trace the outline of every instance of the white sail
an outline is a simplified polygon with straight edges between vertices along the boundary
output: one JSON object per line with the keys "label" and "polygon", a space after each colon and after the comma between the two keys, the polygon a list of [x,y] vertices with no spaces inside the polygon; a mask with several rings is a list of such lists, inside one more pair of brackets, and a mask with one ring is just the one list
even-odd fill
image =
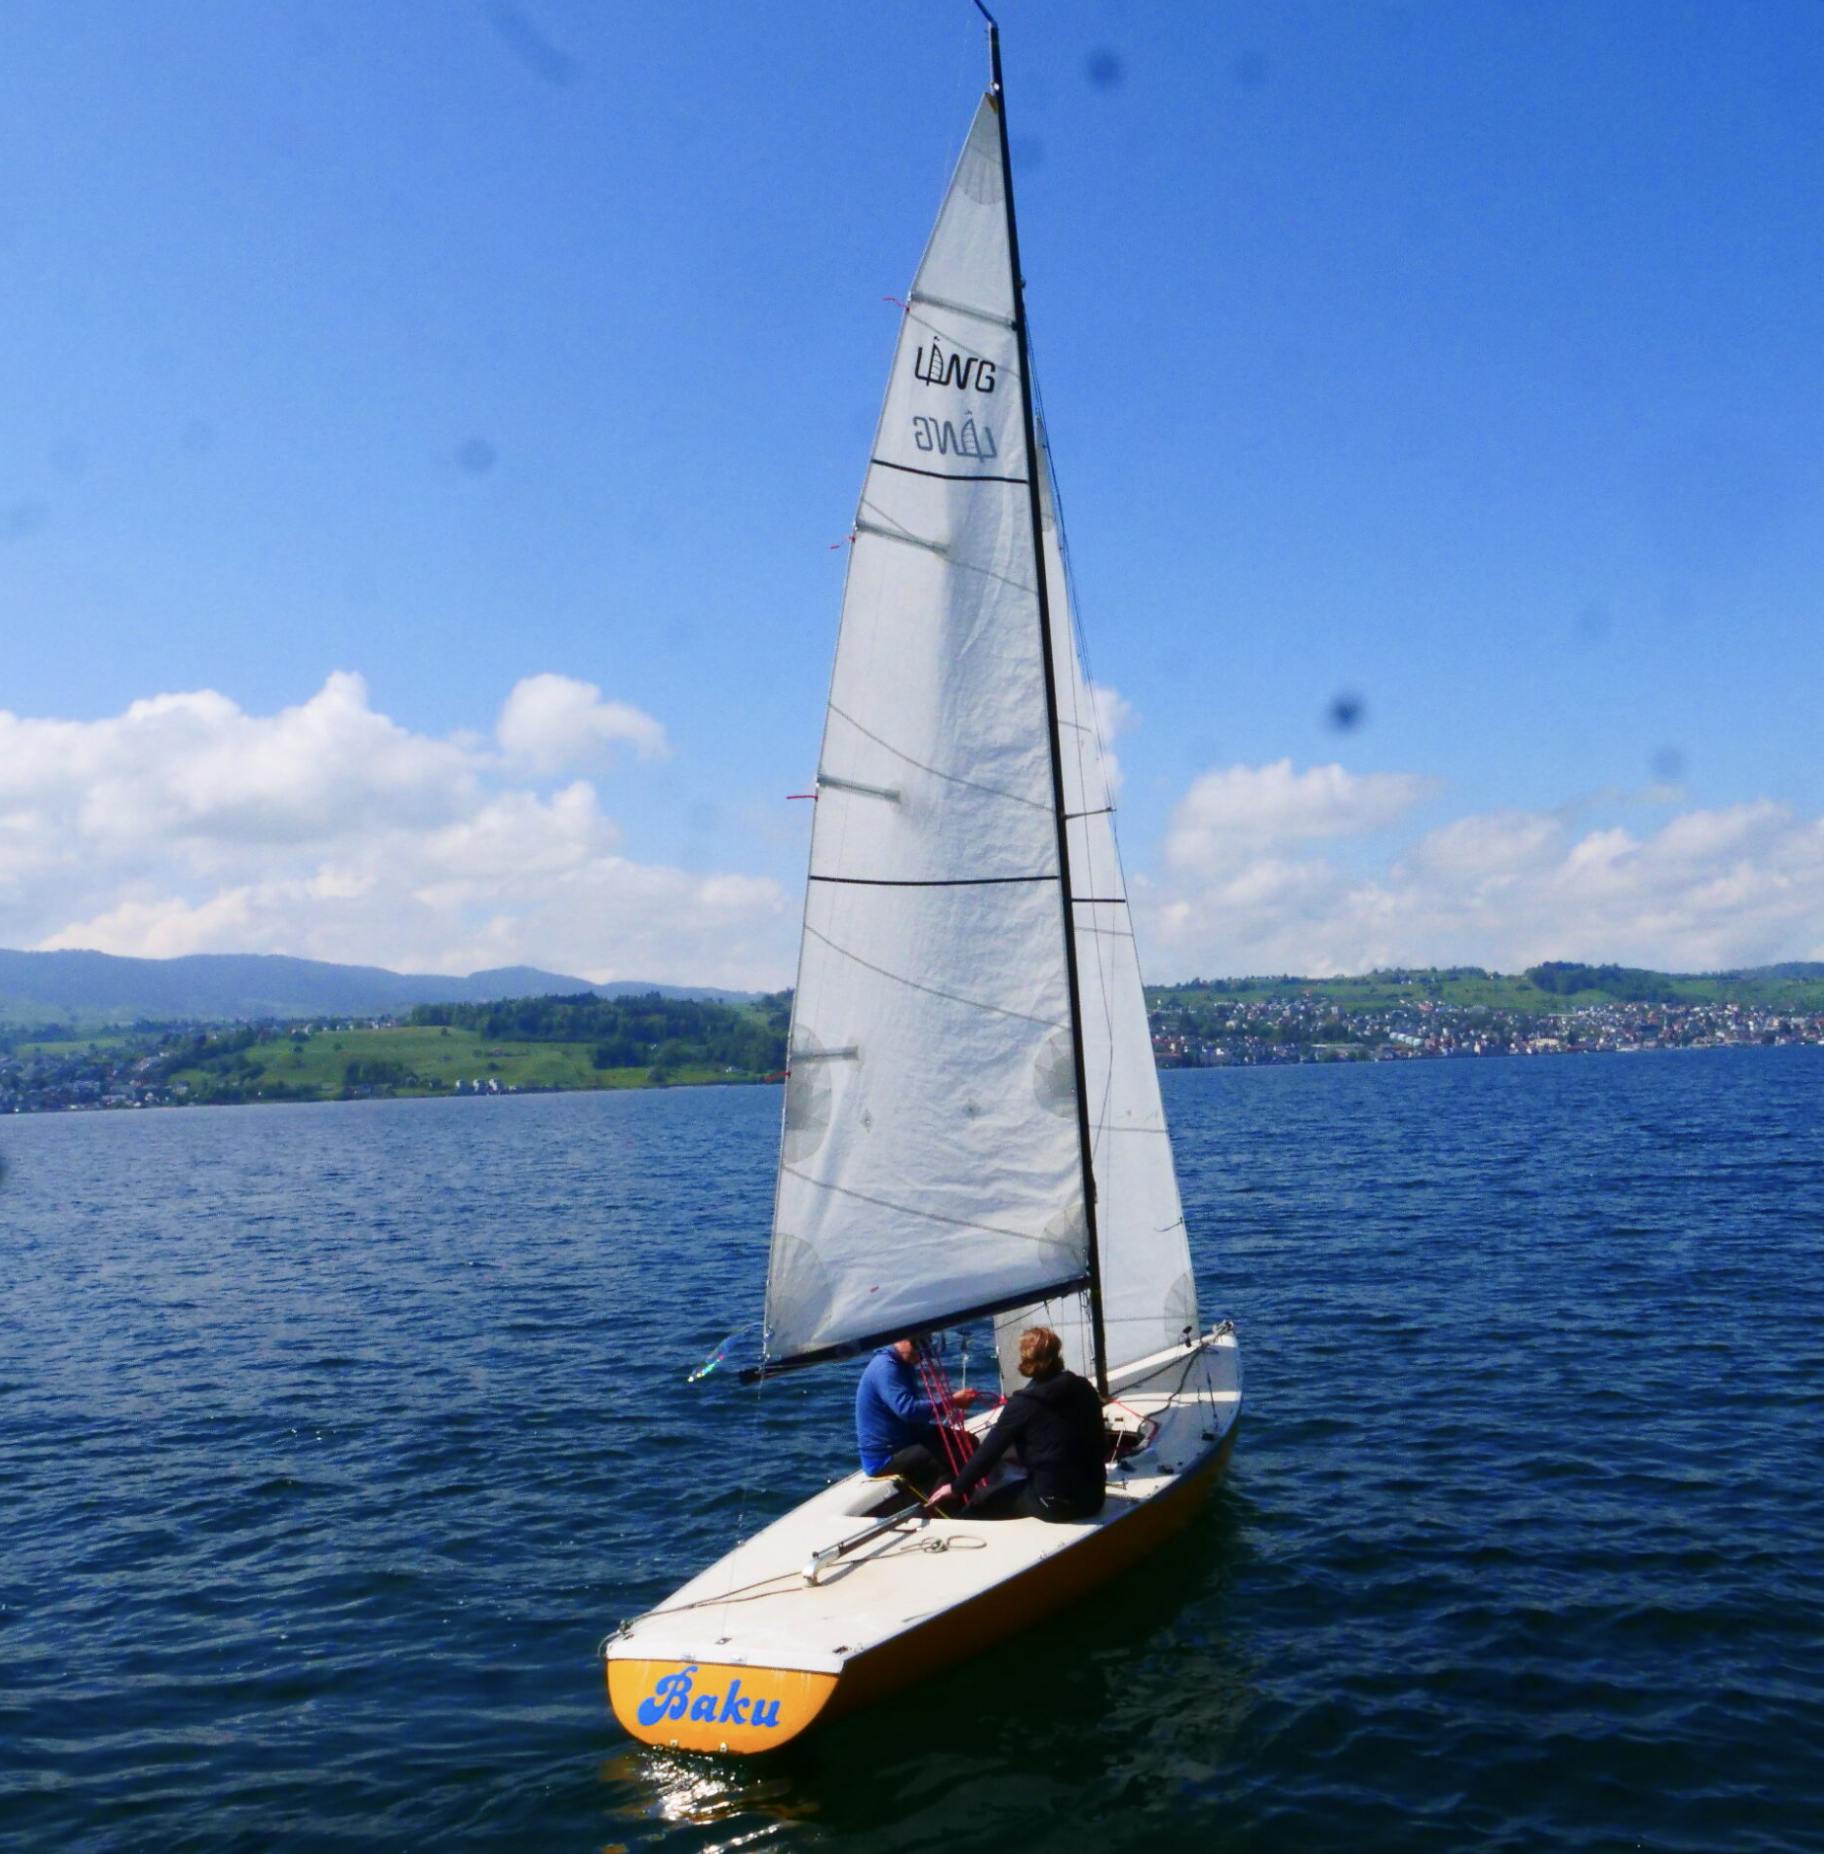
{"label": "white sail", "polygon": [[992,97],[979,108],[908,302],[855,530],[821,758],[768,1283],[766,1353],[775,1362],[857,1344],[1076,1286],[1086,1277],[1087,1245],[1051,763],[999,125]]}
{"label": "white sail", "polygon": [[[991,97],[976,120],[911,296],[857,524],[819,777],[768,1291],[767,1363],[776,1369],[1008,1307],[1051,1315],[1081,1368],[1091,1361],[1082,1297],[1091,1275],[1089,1186],[1098,1177],[1112,1370],[1105,1425],[1114,1443],[1099,1511],[1037,1520],[995,1516],[1026,1474],[998,1465],[990,1505],[932,1509],[859,1469],[813,1494],[603,1644],[615,1716],[641,1743],[719,1755],[769,1753],[818,1724],[920,1678],[1102,1586],[1132,1588],[1142,1556],[1190,1519],[1233,1447],[1241,1401],[1239,1349],[1230,1323],[1182,1344],[1195,1305],[1090,695],[1074,642],[1055,502],[1021,434],[1031,432],[1003,150],[998,33],[990,20]],[[997,1420],[986,1411],[965,1425],[978,1438]]]}
{"label": "white sail", "polygon": [[[1195,1283],[1151,1043],[1130,910],[1113,825],[1113,806],[1096,707],[1075,634],[1064,545],[1048,451],[1041,432],[1042,516],[1058,701],[1086,1080],[1107,1364],[1110,1371],[1197,1336],[1199,1328]],[[1071,1368],[1088,1372],[1094,1359],[1086,1295],[1073,1294],[1013,1311],[997,1322],[997,1347],[1011,1388],[1019,1331],[1037,1322],[1058,1330]]]}

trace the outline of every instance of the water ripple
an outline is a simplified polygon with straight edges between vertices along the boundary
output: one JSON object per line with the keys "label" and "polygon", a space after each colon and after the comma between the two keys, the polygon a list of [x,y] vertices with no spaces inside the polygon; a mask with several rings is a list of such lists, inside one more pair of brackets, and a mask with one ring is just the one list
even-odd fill
{"label": "water ripple", "polygon": [[1062,1848],[1765,1850],[1815,1849],[1824,1812],[1824,1485],[1815,1466],[1824,1381],[1824,1051],[1766,1050],[1604,1061],[1450,1063],[1172,1074],[1166,1085],[1206,1311],[1237,1316],[1248,1348],[1250,1414],[1228,1483],[1141,1578],[893,1704],[754,1765],[678,1758],[629,1746],[608,1715],[590,1648],[604,1631],[846,1463],[849,1374],[838,1368],[744,1393],[724,1375],[686,1389],[684,1373],[758,1305],[779,1098],[765,1089],[45,1118],[1,1125],[0,1227],[13,1263],[0,1339],[0,1846],[185,1850],[418,1846],[954,1849],[1031,1840]]}

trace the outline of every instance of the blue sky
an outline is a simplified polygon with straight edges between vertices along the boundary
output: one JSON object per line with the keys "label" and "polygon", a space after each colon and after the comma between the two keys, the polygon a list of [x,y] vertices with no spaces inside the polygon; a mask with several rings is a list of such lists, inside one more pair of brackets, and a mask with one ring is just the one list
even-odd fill
{"label": "blue sky", "polygon": [[[848,526],[905,287],[984,75],[982,34],[967,4],[598,4],[13,4],[0,19],[0,405],[0,943],[139,951],[276,950],[458,969],[515,958],[592,974],[761,984],[789,979],[806,837],[793,792],[813,769]],[[1121,5],[1001,5],[1029,299],[1094,674],[1125,703],[1123,823],[1150,975],[1577,956],[1692,966],[1824,955],[1824,784],[1814,718],[1824,677],[1824,10],[1794,4]]]}

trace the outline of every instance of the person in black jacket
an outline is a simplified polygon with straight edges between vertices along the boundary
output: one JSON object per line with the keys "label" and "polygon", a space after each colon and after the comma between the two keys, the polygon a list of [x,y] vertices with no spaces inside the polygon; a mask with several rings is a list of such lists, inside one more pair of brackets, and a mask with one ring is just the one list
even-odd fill
{"label": "person in black jacket", "polygon": [[929,1496],[929,1505],[966,1496],[1016,1442],[1028,1479],[997,1491],[969,1511],[971,1517],[1031,1517],[1058,1522],[1090,1518],[1101,1510],[1105,1497],[1105,1444],[1101,1399],[1091,1384],[1063,1367],[1061,1341],[1053,1330],[1037,1326],[1021,1334],[1019,1371],[1029,1382],[1010,1397],[993,1425],[955,1479]]}

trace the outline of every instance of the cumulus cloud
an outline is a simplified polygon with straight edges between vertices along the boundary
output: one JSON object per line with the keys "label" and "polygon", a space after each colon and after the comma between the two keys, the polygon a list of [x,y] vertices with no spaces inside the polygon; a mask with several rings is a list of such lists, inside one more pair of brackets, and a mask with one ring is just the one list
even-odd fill
{"label": "cumulus cloud", "polygon": [[269,951],[448,973],[520,961],[597,978],[642,977],[746,985],[772,984],[788,966],[793,914],[776,882],[737,874],[699,874],[632,861],[621,852],[621,831],[585,777],[546,791],[526,781],[624,742],[646,757],[665,749],[661,724],[577,681],[549,675],[519,683],[503,706],[496,741],[417,734],[374,708],[360,676],[336,673],[305,703],[260,716],[211,691],[157,696],[97,722],[0,716],[0,944],[162,956],[201,951]]}
{"label": "cumulus cloud", "polygon": [[1289,759],[1258,767],[1238,765],[1202,773],[1175,810],[1165,848],[1169,865],[1180,872],[1207,872],[1227,866],[1240,851],[1304,840],[1347,837],[1377,830],[1395,822],[1437,789],[1434,781],[1404,773],[1353,774],[1336,763],[1296,772]]}
{"label": "cumulus cloud", "polygon": [[1101,753],[1102,772],[1110,802],[1118,799],[1123,781],[1123,771],[1113,748],[1114,741],[1134,725],[1136,716],[1132,705],[1111,686],[1091,682],[1089,690]]}
{"label": "cumulus cloud", "polygon": [[1395,821],[1435,787],[1409,775],[1354,776],[1334,766],[1299,774],[1283,763],[1203,774],[1174,815],[1164,880],[1136,885],[1151,968],[1159,977],[1272,971],[1323,975],[1397,965],[1475,964],[1513,971],[1549,958],[1611,960],[1675,970],[1702,970],[1824,956],[1824,823],[1771,800],[1684,812],[1642,837],[1614,824],[1575,830],[1560,815],[1515,811],[1463,816],[1433,829],[1370,875],[1352,873],[1311,847],[1317,840],[1367,835]]}
{"label": "cumulus cloud", "polygon": [[28,836],[52,827],[85,846],[103,849],[156,841],[227,845],[326,842],[367,828],[377,815],[398,824],[428,825],[456,812],[473,796],[476,769],[472,756],[450,743],[411,734],[371,708],[361,676],[336,672],[309,701],[271,716],[252,717],[212,690],[137,700],[120,716],[88,723],[22,718],[0,710],[0,816],[11,834]]}
{"label": "cumulus cloud", "polygon": [[511,692],[498,718],[495,736],[510,759],[537,773],[589,766],[618,744],[630,746],[642,759],[661,757],[669,751],[664,728],[657,720],[629,704],[604,699],[597,685],[553,673],[543,673],[521,680]]}

